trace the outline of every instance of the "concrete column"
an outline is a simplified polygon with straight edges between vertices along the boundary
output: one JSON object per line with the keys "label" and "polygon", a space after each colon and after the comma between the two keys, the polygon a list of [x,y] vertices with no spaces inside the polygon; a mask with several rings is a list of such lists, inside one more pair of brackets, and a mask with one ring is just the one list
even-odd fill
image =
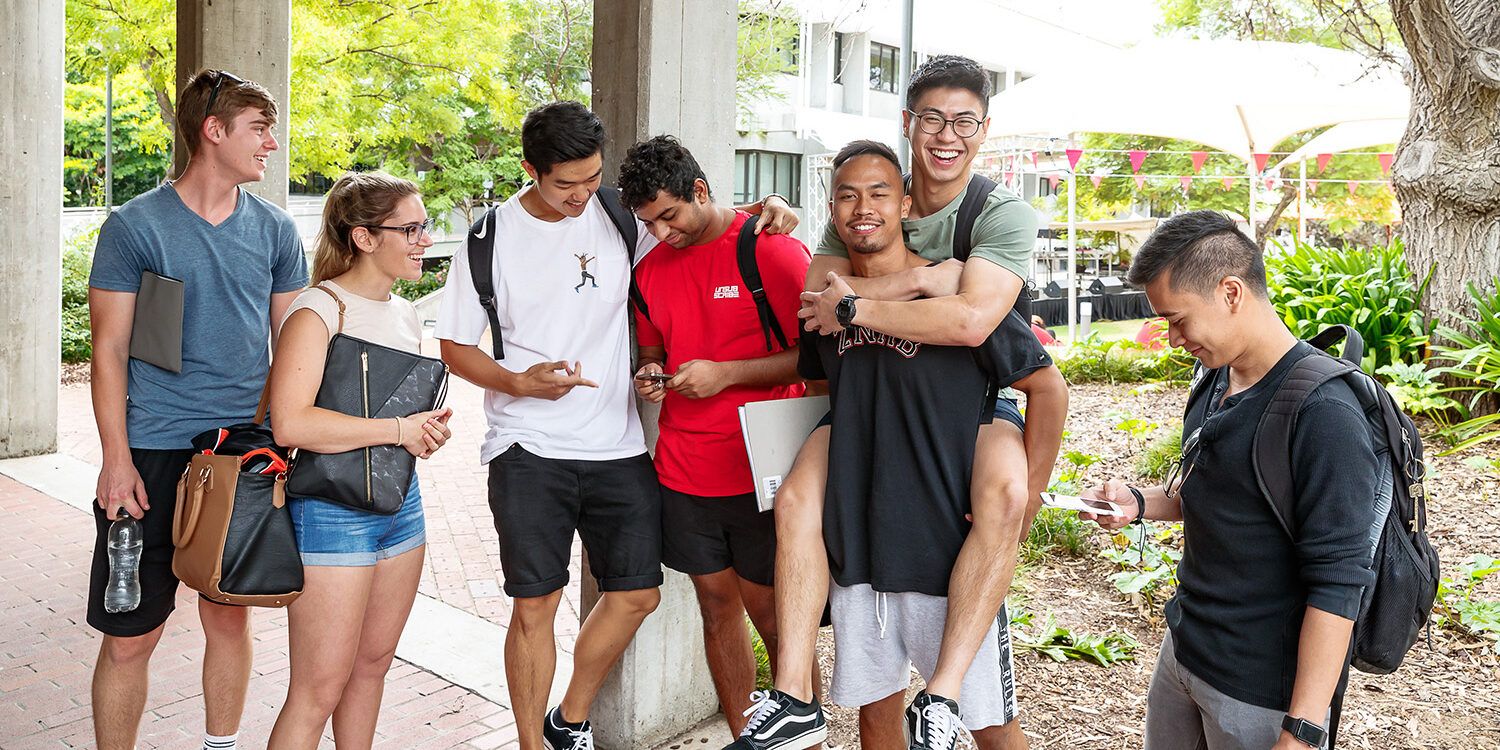
{"label": "concrete column", "polygon": [[[641,0],[637,2],[596,1],[595,6],[592,83],[594,111],[602,118],[609,136],[603,154],[606,183],[614,184],[625,150],[635,142],[663,133],[675,135],[690,149],[703,168],[717,200],[728,203],[732,197],[735,109],[735,61],[737,13],[735,0]],[[699,612],[688,577],[668,570],[659,609],[648,618],[606,682],[590,714],[600,750],[630,750],[649,747],[689,728],[716,711],[716,697],[706,666]],[[586,612],[599,600],[589,573],[584,575],[584,605]],[[651,445],[655,439],[655,409],[642,411]]]}
{"label": "concrete column", "polygon": [[0,50],[0,175],[0,227],[6,227],[13,242],[0,256],[0,321],[5,332],[0,338],[0,458],[55,452],[57,444],[58,393],[60,349],[62,175],[63,171],[64,4],[53,0],[9,0],[0,19],[0,34],[7,41]]}
{"label": "concrete column", "polygon": [[803,64],[808,76],[808,107],[821,109],[827,108],[833,83],[834,72],[837,68],[836,49],[834,42],[835,29],[831,23],[815,23],[808,26],[809,43],[804,53],[806,57]]}
{"label": "concrete column", "polygon": [[870,91],[869,75],[870,41],[868,32],[845,33],[843,37],[846,47],[845,58],[842,62],[843,112],[854,115],[863,116],[867,114]]}
{"label": "concrete column", "polygon": [[[222,69],[266,87],[276,101],[279,115],[274,131],[281,148],[270,158],[263,180],[246,186],[251,192],[284,207],[287,201],[290,145],[287,138],[290,106],[290,58],[291,0],[218,0],[177,0],[177,55],[176,78],[179,92],[193,74],[204,68]],[[179,135],[174,150],[174,174],[180,174],[186,164],[187,152],[183,139]]]}

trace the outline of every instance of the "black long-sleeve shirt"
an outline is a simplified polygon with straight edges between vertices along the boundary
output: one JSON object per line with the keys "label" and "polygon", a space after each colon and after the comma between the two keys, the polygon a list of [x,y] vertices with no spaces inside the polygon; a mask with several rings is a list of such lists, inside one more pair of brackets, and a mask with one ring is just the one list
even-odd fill
{"label": "black long-sleeve shirt", "polygon": [[1183,487],[1184,547],[1177,592],[1166,606],[1166,617],[1173,634],[1176,657],[1191,672],[1233,698],[1275,710],[1287,710],[1295,681],[1300,633],[1307,605],[1352,620],[1357,616],[1364,587],[1374,582],[1371,566],[1378,467],[1366,418],[1353,391],[1339,378],[1324,384],[1306,398],[1298,415],[1291,450],[1298,534],[1295,542],[1286,535],[1256,483],[1252,449],[1255,430],[1275,392],[1296,360],[1317,354],[1308,344],[1298,343],[1255,385],[1226,399],[1228,368],[1208,373],[1210,391],[1184,415],[1184,438],[1201,429],[1194,467]]}

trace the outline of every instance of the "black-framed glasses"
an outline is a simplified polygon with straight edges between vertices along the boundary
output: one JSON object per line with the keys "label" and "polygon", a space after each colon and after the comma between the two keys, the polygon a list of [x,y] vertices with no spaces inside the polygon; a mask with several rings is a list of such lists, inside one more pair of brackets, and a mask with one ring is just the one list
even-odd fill
{"label": "black-framed glasses", "polygon": [[391,231],[398,231],[404,233],[407,244],[412,245],[418,244],[424,236],[431,237],[431,233],[434,226],[434,220],[430,218],[422,222],[396,226],[380,225],[368,225],[366,229],[377,229]]}
{"label": "black-framed glasses", "polygon": [[1170,500],[1179,500],[1182,487],[1191,475],[1201,446],[1201,439],[1202,427],[1200,426],[1185,438],[1182,443],[1182,449],[1178,458],[1170,467],[1163,485],[1164,492]]}
{"label": "black-framed glasses", "polygon": [[940,134],[945,127],[951,126],[955,135],[961,138],[968,138],[977,134],[983,121],[971,116],[964,115],[952,119],[948,119],[937,113],[927,112],[920,114],[910,110],[904,110],[916,120],[922,132],[932,135]]}
{"label": "black-framed glasses", "polygon": [[211,88],[203,116],[205,120],[209,117],[223,84],[226,79],[237,84],[242,84],[247,81],[227,71],[220,70],[216,72],[215,80]]}

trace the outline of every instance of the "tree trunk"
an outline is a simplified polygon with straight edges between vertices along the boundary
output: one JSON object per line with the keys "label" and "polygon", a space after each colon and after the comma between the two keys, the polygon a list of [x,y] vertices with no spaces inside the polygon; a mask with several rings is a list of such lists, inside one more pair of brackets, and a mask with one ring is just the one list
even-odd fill
{"label": "tree trunk", "polygon": [[1465,287],[1471,282],[1493,292],[1500,269],[1500,48],[1500,15],[1494,10],[1494,0],[1390,0],[1394,19],[1412,59],[1408,74],[1412,96],[1410,123],[1399,145],[1391,177],[1400,208],[1408,261],[1419,280],[1433,269],[1432,281],[1423,304],[1430,318],[1452,327],[1475,312]]}

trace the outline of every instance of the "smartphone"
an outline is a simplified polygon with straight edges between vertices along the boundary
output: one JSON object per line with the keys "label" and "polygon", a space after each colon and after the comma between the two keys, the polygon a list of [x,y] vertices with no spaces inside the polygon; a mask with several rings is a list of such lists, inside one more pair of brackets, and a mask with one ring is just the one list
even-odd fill
{"label": "smartphone", "polygon": [[634,378],[645,381],[660,383],[664,383],[672,379],[673,375],[665,373],[645,373],[643,374],[637,374]]}
{"label": "smartphone", "polygon": [[1051,493],[1041,493],[1042,500],[1044,506],[1089,513],[1097,515],[1120,516],[1124,515],[1120,507],[1108,501],[1096,499],[1090,499]]}

